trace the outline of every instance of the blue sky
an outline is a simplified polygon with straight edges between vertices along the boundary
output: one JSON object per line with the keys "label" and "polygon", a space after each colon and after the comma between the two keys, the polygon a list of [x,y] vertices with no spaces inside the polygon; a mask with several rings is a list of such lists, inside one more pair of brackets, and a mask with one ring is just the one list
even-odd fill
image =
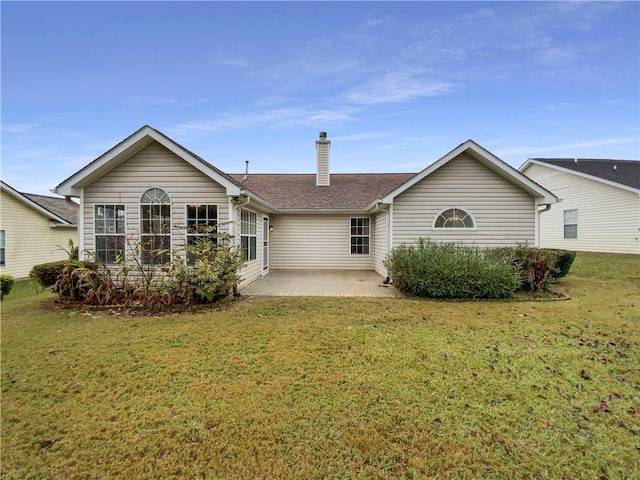
{"label": "blue sky", "polygon": [[247,159],[252,172],[314,172],[317,132],[326,130],[332,143],[331,172],[418,172],[467,139],[473,139],[516,168],[530,157],[563,157],[639,159],[640,125],[640,2],[66,2],[2,2],[1,6],[2,48],[2,179],[21,192],[45,193],[143,125],[151,125],[228,173],[242,172]]}

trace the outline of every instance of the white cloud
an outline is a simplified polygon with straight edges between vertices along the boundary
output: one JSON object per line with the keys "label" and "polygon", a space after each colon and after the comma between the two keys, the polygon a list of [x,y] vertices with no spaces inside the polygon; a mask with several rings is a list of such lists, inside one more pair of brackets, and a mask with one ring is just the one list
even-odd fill
{"label": "white cloud", "polygon": [[574,157],[576,150],[595,149],[602,147],[635,143],[637,144],[639,139],[636,137],[623,137],[621,138],[607,138],[588,141],[563,144],[539,146],[515,146],[502,148],[496,150],[496,155],[501,156],[520,155],[535,156],[539,154],[557,152],[565,152],[563,156]]}
{"label": "white cloud", "polygon": [[333,109],[313,109],[292,107],[253,112],[239,112],[222,115],[210,120],[199,120],[187,122],[163,129],[171,136],[182,139],[223,130],[232,130],[261,127],[276,128],[295,126],[314,126],[326,124],[333,124],[350,120],[355,110],[345,107]]}
{"label": "white cloud", "polygon": [[356,104],[365,105],[391,103],[401,103],[413,100],[418,98],[445,95],[454,91],[458,85],[454,83],[434,80],[422,75],[421,71],[408,68],[403,68],[383,75],[353,90],[345,95],[345,101]]}
{"label": "white cloud", "polygon": [[37,124],[2,124],[2,132],[11,134],[22,135],[27,135],[32,134],[39,125]]}

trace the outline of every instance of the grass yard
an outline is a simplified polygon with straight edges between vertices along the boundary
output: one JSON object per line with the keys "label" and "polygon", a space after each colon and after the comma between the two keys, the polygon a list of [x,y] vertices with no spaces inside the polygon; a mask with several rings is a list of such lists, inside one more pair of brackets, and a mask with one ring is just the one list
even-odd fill
{"label": "grass yard", "polygon": [[2,348],[1,473],[3,479],[327,479],[640,479],[640,266],[639,257],[579,253],[571,273],[557,287],[573,296],[571,301],[533,302],[459,302],[410,299],[305,298],[242,299],[205,312],[157,317],[131,317],[55,308],[50,293],[32,294],[24,282],[2,302]]}

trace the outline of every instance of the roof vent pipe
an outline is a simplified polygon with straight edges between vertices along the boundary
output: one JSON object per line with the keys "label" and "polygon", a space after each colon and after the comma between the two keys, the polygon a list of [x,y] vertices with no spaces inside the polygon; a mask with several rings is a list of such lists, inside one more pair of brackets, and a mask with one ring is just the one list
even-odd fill
{"label": "roof vent pipe", "polygon": [[245,174],[243,179],[246,180],[248,178],[249,170],[249,160],[245,160]]}

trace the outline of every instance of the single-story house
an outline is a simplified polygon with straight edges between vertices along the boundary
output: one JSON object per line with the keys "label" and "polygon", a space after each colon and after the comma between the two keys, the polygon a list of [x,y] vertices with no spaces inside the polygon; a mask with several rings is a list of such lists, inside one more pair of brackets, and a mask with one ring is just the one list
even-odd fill
{"label": "single-story house", "polygon": [[27,278],[31,269],[35,265],[69,258],[63,249],[68,248],[69,239],[77,244],[78,237],[77,224],[79,205],[72,201],[67,201],[63,198],[21,193],[1,180],[0,185],[1,200],[0,209],[0,273],[12,275],[16,279]]}
{"label": "single-story house", "polygon": [[227,174],[155,129],[144,126],[57,186],[54,191],[61,196],[80,198],[80,251],[92,252],[100,261],[112,262],[124,251],[127,234],[144,240],[150,237],[152,225],[160,225],[154,237],[155,248],[179,249],[197,235],[199,226],[214,225],[231,235],[234,242],[241,247],[246,263],[242,272],[245,285],[273,269],[347,269],[374,270],[384,277],[388,274],[382,262],[393,247],[425,236],[437,241],[465,242],[481,246],[501,246],[522,243],[537,244],[540,209],[557,201],[554,195],[471,140],[466,141],[418,173],[388,173],[331,174],[329,168],[331,143],[323,131],[315,142],[316,174]]}
{"label": "single-story house", "polygon": [[550,211],[541,216],[540,229],[540,247],[559,248],[581,251],[640,254],[640,161],[633,160],[546,158],[530,158],[520,167],[520,171],[548,189],[552,190],[560,199],[558,204],[553,206]]}

